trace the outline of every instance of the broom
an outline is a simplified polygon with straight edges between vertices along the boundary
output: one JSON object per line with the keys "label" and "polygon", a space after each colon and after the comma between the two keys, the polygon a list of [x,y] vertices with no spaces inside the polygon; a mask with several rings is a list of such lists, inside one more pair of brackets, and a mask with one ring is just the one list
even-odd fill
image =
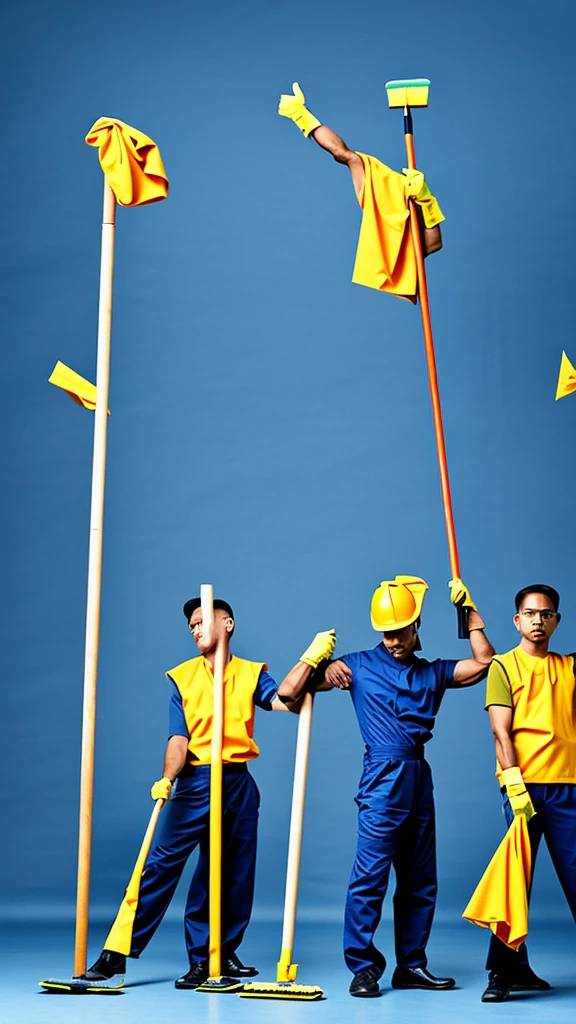
{"label": "broom", "polygon": [[254,982],[244,985],[240,997],[279,999],[317,1000],[323,997],[323,990],[317,986],[295,984],[298,965],[291,962],[293,949],[297,900],[307,772],[313,704],[313,693],[307,693],[304,698],[299,718],[290,827],[281,955],[277,967],[277,979],[275,983]]}

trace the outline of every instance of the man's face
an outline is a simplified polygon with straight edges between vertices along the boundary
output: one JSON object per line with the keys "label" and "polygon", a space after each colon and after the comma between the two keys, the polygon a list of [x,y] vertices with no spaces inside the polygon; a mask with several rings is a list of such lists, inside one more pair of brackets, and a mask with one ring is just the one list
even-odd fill
{"label": "man's face", "polygon": [[214,623],[213,636],[211,642],[207,643],[204,635],[202,625],[203,617],[201,608],[197,608],[193,613],[189,621],[189,628],[199,651],[204,655],[214,650],[219,639],[224,639],[232,633],[234,626],[234,620],[222,609],[215,609],[214,614]]}
{"label": "man's face", "polygon": [[539,593],[532,593],[525,596],[517,613],[514,617],[515,626],[524,638],[534,644],[538,645],[547,644],[558,625],[560,616],[554,609],[553,602],[549,596]]}
{"label": "man's face", "polygon": [[385,646],[395,659],[402,661],[409,657],[415,649],[417,641],[417,632],[415,624],[410,624],[402,629],[394,631],[387,631],[383,633],[383,642]]}

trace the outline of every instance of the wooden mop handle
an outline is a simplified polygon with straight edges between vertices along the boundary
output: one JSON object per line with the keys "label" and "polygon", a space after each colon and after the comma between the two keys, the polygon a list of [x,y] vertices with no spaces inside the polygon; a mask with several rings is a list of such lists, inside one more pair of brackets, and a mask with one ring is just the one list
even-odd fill
{"label": "wooden mop handle", "polygon": [[278,966],[277,982],[295,980],[297,965],[290,964],[293,950],[301,852],[307,775],[313,704],[313,693],[307,693],[304,698],[299,717],[290,826],[281,954]]}
{"label": "wooden mop handle", "polygon": [[110,367],[110,348],[116,199],[105,177],[104,189],[97,347],[97,398],[95,414],[88,571],[82,733],[79,828],[74,976],[79,976],[86,971],[91,847],[97,678],[98,659],[104,499],[106,456],[107,419]]}
{"label": "wooden mop handle", "polygon": [[[435,355],[425,268],[416,203],[412,197],[409,201],[411,231],[417,266],[418,288],[425,347],[440,479],[441,491],[448,546],[451,574],[453,578],[460,578],[460,570],[444,434]],[[412,119],[410,108],[406,107],[404,111],[404,124],[406,151],[408,168],[416,169]],[[467,610],[457,606],[458,637],[464,639],[469,637],[467,622]]]}
{"label": "wooden mop handle", "polygon": [[[209,978],[217,978],[221,977],[221,885],[222,863],[222,760],[224,717],[224,652],[222,640],[218,640],[214,658],[214,696],[211,753],[209,841],[210,847],[209,872]],[[213,636],[213,588],[207,585],[201,587],[201,593],[204,637],[209,626],[209,638]]]}

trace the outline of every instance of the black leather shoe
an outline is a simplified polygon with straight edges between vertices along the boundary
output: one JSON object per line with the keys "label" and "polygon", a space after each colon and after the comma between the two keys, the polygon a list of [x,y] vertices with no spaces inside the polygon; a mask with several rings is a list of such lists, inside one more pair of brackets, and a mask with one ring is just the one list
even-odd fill
{"label": "black leather shoe", "polygon": [[222,975],[227,977],[238,978],[245,978],[256,977],[259,973],[257,969],[251,966],[245,966],[240,960],[236,953],[234,952],[223,956],[221,967]]}
{"label": "black leather shoe", "polygon": [[380,995],[380,988],[378,983],[382,972],[374,966],[360,971],[354,975],[349,987],[349,991],[352,996],[363,997],[375,997]]}
{"label": "black leather shoe", "polygon": [[113,951],[103,949],[99,957],[95,962],[83,975],[79,976],[81,980],[94,981],[94,982],[108,980],[117,975],[125,975],[126,971],[126,956]]}
{"label": "black leather shoe", "polygon": [[511,981],[503,975],[493,971],[489,975],[489,982],[481,997],[481,1002],[501,1002],[507,1000],[511,987]]}
{"label": "black leather shoe", "polygon": [[442,978],[434,977],[426,968],[420,967],[397,966],[393,974],[391,982],[392,987],[396,989],[412,989],[445,990],[455,988],[455,980],[451,978]]}
{"label": "black leather shoe", "polygon": [[516,979],[514,983],[511,987],[510,991],[547,991],[551,989],[551,985],[546,981],[538,977],[531,968],[529,964],[521,964],[516,975]]}
{"label": "black leather shoe", "polygon": [[175,988],[180,989],[195,989],[206,981],[208,977],[208,960],[199,961],[193,962],[189,970],[186,974],[175,980]]}

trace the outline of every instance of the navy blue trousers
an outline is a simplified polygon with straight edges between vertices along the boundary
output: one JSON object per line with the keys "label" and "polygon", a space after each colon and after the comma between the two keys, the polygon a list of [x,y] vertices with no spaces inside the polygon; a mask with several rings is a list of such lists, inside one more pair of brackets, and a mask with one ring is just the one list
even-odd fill
{"label": "navy blue trousers", "polygon": [[394,927],[397,964],[405,966],[427,966],[425,950],[434,916],[437,887],[433,786],[430,766],[422,757],[414,760],[381,760],[373,753],[365,756],[363,772],[356,801],[359,809],[357,850],[346,900],[344,930],[344,953],[347,966],[354,973],[369,967],[384,971],[385,960],[372,939],[379,924],[392,864],[396,875],[396,888],[394,896]]}
{"label": "navy blue trousers", "polygon": [[[130,956],[138,957],[147,945],[164,916],[190,854],[200,843],[200,857],[190,886],[185,913],[185,933],[187,950],[190,962],[206,959],[208,954],[209,793],[210,787],[210,766],[199,766],[180,776],[174,796],[167,803],[160,816],[160,834],[148,857],[142,879],[133,931]],[[238,949],[250,918],[253,900],[259,804],[260,799],[256,783],[243,765],[225,765],[223,779],[222,944],[223,955]]]}
{"label": "navy blue trousers", "polygon": [[[530,784],[526,786],[537,814],[528,823],[533,869],[541,839],[545,839],[552,861],[573,916],[576,923],[576,784]],[[517,953],[492,935],[485,969],[513,977],[519,965],[528,963],[528,952],[524,943]],[[514,816],[504,789],[502,793],[504,816],[509,827]]]}

